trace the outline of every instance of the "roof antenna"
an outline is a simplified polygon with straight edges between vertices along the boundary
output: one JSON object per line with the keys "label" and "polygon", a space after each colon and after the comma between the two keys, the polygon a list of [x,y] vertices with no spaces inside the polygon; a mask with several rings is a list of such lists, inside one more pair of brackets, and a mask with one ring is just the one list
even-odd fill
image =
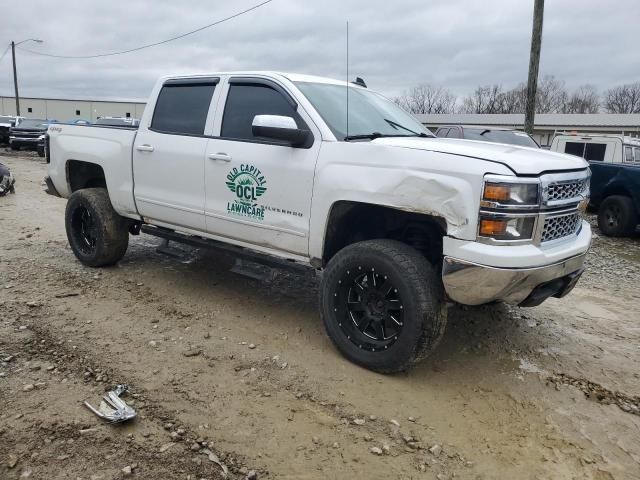
{"label": "roof antenna", "polygon": [[346,136],[349,137],[349,22],[347,19],[346,24],[346,83]]}

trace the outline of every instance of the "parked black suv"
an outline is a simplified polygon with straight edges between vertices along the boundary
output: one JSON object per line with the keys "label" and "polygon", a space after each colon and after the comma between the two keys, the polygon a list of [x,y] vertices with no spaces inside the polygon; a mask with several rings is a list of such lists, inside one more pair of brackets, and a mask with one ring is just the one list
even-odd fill
{"label": "parked black suv", "polygon": [[519,130],[500,127],[480,126],[449,125],[439,127],[436,132],[437,137],[457,138],[482,141],[510,144],[521,146],[536,148],[540,148],[539,144],[527,133]]}
{"label": "parked black suv", "polygon": [[10,129],[9,142],[11,150],[19,150],[23,147],[30,150],[36,150],[39,156],[44,157],[45,153],[45,138],[48,127],[50,123],[55,123],[55,120],[29,119],[23,119],[19,125]]}

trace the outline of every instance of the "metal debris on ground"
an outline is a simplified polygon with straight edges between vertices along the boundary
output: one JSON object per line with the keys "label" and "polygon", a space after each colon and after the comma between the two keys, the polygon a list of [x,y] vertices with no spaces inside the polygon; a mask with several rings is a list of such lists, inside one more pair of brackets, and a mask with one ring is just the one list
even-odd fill
{"label": "metal debris on ground", "polygon": [[224,463],[222,463],[218,456],[213,452],[210,450],[205,448],[201,450],[202,453],[208,456],[208,459],[212,462],[216,464],[222,469],[222,473],[224,478],[227,478],[228,474],[228,469]]}
{"label": "metal debris on ground", "polygon": [[0,163],[0,196],[4,196],[8,193],[15,193],[15,179],[12,175],[8,167]]}
{"label": "metal debris on ground", "polygon": [[125,384],[120,384],[113,390],[106,393],[103,397],[98,410],[86,401],[83,404],[96,415],[109,423],[121,423],[132,419],[136,417],[136,412],[119,397],[128,390],[128,386]]}

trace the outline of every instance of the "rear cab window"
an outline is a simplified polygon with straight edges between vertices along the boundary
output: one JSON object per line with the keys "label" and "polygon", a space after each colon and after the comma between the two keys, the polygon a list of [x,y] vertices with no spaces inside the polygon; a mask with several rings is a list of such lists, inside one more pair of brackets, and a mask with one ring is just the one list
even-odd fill
{"label": "rear cab window", "polygon": [[566,141],[564,153],[581,157],[589,161],[604,161],[606,156],[607,147],[607,143],[585,142]]}
{"label": "rear cab window", "polygon": [[604,161],[607,147],[607,144],[603,143],[586,143],[585,148],[584,158],[588,161]]}
{"label": "rear cab window", "polygon": [[213,77],[206,79],[176,79],[165,82],[157,98],[150,129],[161,133],[191,135],[203,135],[211,101],[218,79]]}

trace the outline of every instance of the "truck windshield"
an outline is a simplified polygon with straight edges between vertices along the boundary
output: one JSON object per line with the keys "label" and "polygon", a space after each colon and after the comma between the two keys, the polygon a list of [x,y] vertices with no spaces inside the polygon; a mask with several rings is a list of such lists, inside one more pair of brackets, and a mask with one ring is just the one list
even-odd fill
{"label": "truck windshield", "polygon": [[381,95],[365,89],[349,87],[349,117],[347,133],[347,87],[342,85],[307,82],[296,82],[296,85],[308,99],[338,139],[343,140],[356,137],[407,136],[434,136],[412,116]]}
{"label": "truck windshield", "polygon": [[20,122],[19,126],[25,128],[42,128],[46,129],[49,123],[47,120],[35,119],[25,119]]}

